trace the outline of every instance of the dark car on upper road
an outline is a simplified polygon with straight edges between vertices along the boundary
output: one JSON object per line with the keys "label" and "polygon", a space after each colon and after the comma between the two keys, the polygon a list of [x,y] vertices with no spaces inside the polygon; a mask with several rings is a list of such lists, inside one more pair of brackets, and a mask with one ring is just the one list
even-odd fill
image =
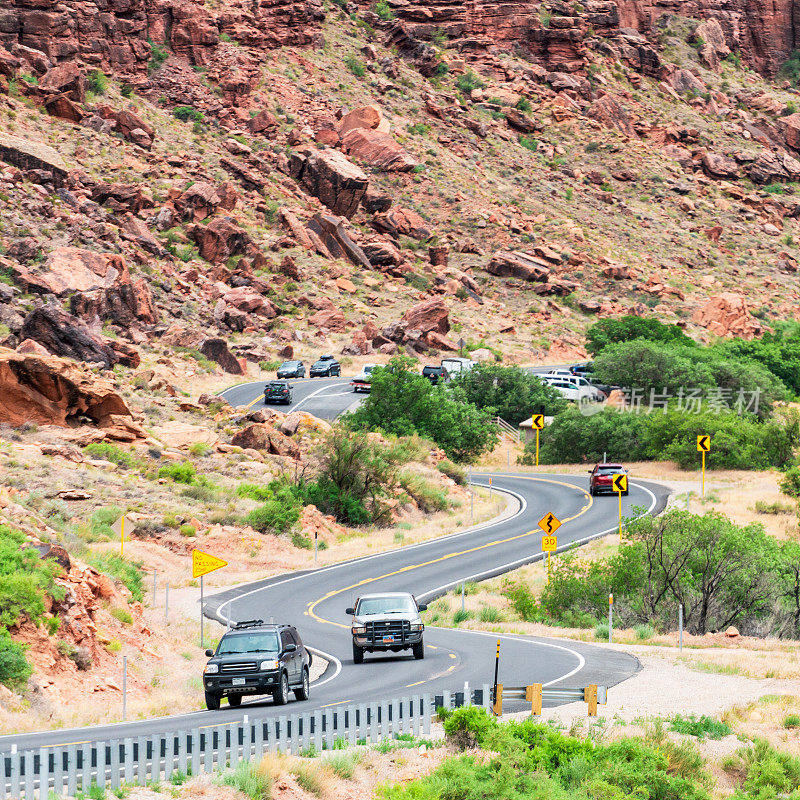
{"label": "dark car on upper road", "polygon": [[341,366],[339,361],[332,355],[322,355],[310,368],[310,377],[315,377],[319,376],[326,377],[337,377],[341,376]]}
{"label": "dark car on upper road", "polygon": [[[604,492],[614,493],[612,482],[615,475],[620,474],[627,474],[627,470],[620,464],[612,463],[597,463],[590,472],[590,495],[594,496]],[[627,496],[629,492],[626,490],[622,494]]]}
{"label": "dark car on upper road", "polygon": [[277,378],[305,378],[305,366],[303,362],[298,360],[289,360],[291,361],[286,361],[277,369]]}
{"label": "dark car on upper road", "polygon": [[309,696],[311,655],[304,646],[295,627],[283,624],[266,624],[260,619],[240,623],[223,635],[215,651],[206,649],[206,656],[210,658],[204,670],[203,677],[206,705],[209,710],[218,710],[224,696],[231,706],[238,707],[245,695],[271,695],[278,706],[289,702],[289,692],[293,691],[297,700],[307,700]]}
{"label": "dark car on upper road", "polygon": [[265,385],[264,392],[264,404],[279,403],[292,404],[292,385],[285,381],[275,380],[277,381],[271,381]]}
{"label": "dark car on upper road", "polygon": [[361,596],[354,607],[346,609],[347,615],[352,615],[351,631],[354,664],[359,664],[363,662],[365,652],[386,651],[397,652],[411,648],[415,659],[424,659],[424,647],[423,636],[424,626],[419,613],[427,609],[427,604],[418,604],[413,595],[405,592],[393,592],[394,593],[369,594]]}
{"label": "dark car on upper road", "polygon": [[427,365],[422,368],[422,375],[430,380],[431,383],[435,385],[443,378],[444,372],[443,366]]}
{"label": "dark car on upper road", "polygon": [[594,365],[592,361],[580,364],[575,364],[569,367],[569,372],[575,376],[584,377],[590,380],[594,370]]}

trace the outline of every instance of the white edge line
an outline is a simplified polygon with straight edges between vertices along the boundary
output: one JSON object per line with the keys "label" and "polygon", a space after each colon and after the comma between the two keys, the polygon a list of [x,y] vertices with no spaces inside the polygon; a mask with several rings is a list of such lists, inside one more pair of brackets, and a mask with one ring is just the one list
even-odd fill
{"label": "white edge line", "polygon": [[[506,517],[500,520],[490,521],[468,529],[442,537],[364,557],[345,561],[315,570],[283,579],[235,596],[223,602],[216,608],[220,608],[231,602],[236,602],[265,590],[291,582],[318,575],[330,571],[390,555],[395,555],[402,550],[404,552],[422,547],[430,546],[449,540],[476,533],[506,522],[524,513],[527,507],[525,498],[513,491],[495,487],[495,491],[504,493],[514,496],[520,503],[520,507],[517,512],[510,517]],[[226,625],[224,620],[218,617],[219,621]]]}

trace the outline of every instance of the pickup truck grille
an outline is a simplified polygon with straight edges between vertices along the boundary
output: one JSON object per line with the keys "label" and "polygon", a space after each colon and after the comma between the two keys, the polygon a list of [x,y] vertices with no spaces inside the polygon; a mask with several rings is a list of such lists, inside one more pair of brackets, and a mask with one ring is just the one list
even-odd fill
{"label": "pickup truck grille", "polygon": [[247,661],[249,662],[243,662],[227,663],[221,666],[220,672],[223,673],[256,671],[257,667],[257,662]]}
{"label": "pickup truck grille", "polygon": [[407,638],[410,632],[410,623],[406,620],[398,620],[394,621],[366,622],[366,636],[370,641],[381,643],[386,636],[393,636],[395,641],[402,642]]}

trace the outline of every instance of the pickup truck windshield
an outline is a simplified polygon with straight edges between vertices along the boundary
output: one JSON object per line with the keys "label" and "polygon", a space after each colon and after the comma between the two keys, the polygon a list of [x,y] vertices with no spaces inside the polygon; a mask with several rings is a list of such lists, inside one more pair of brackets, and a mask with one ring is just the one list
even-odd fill
{"label": "pickup truck windshield", "polygon": [[262,632],[258,633],[238,634],[227,635],[221,643],[217,652],[217,656],[260,652],[272,652],[276,653],[280,651],[277,633],[272,633]]}
{"label": "pickup truck windshield", "polygon": [[382,614],[401,613],[416,613],[417,609],[415,603],[411,598],[397,597],[388,597],[386,598],[371,598],[360,601],[356,610],[357,616],[366,616]]}

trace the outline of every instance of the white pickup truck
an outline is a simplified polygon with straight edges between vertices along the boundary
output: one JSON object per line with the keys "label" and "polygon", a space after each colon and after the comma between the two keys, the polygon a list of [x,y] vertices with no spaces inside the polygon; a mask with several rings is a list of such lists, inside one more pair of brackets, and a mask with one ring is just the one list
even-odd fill
{"label": "white pickup truck", "polygon": [[352,379],[351,384],[353,388],[353,392],[369,392],[371,387],[371,374],[373,370],[382,365],[376,364],[366,364],[358,374]]}

